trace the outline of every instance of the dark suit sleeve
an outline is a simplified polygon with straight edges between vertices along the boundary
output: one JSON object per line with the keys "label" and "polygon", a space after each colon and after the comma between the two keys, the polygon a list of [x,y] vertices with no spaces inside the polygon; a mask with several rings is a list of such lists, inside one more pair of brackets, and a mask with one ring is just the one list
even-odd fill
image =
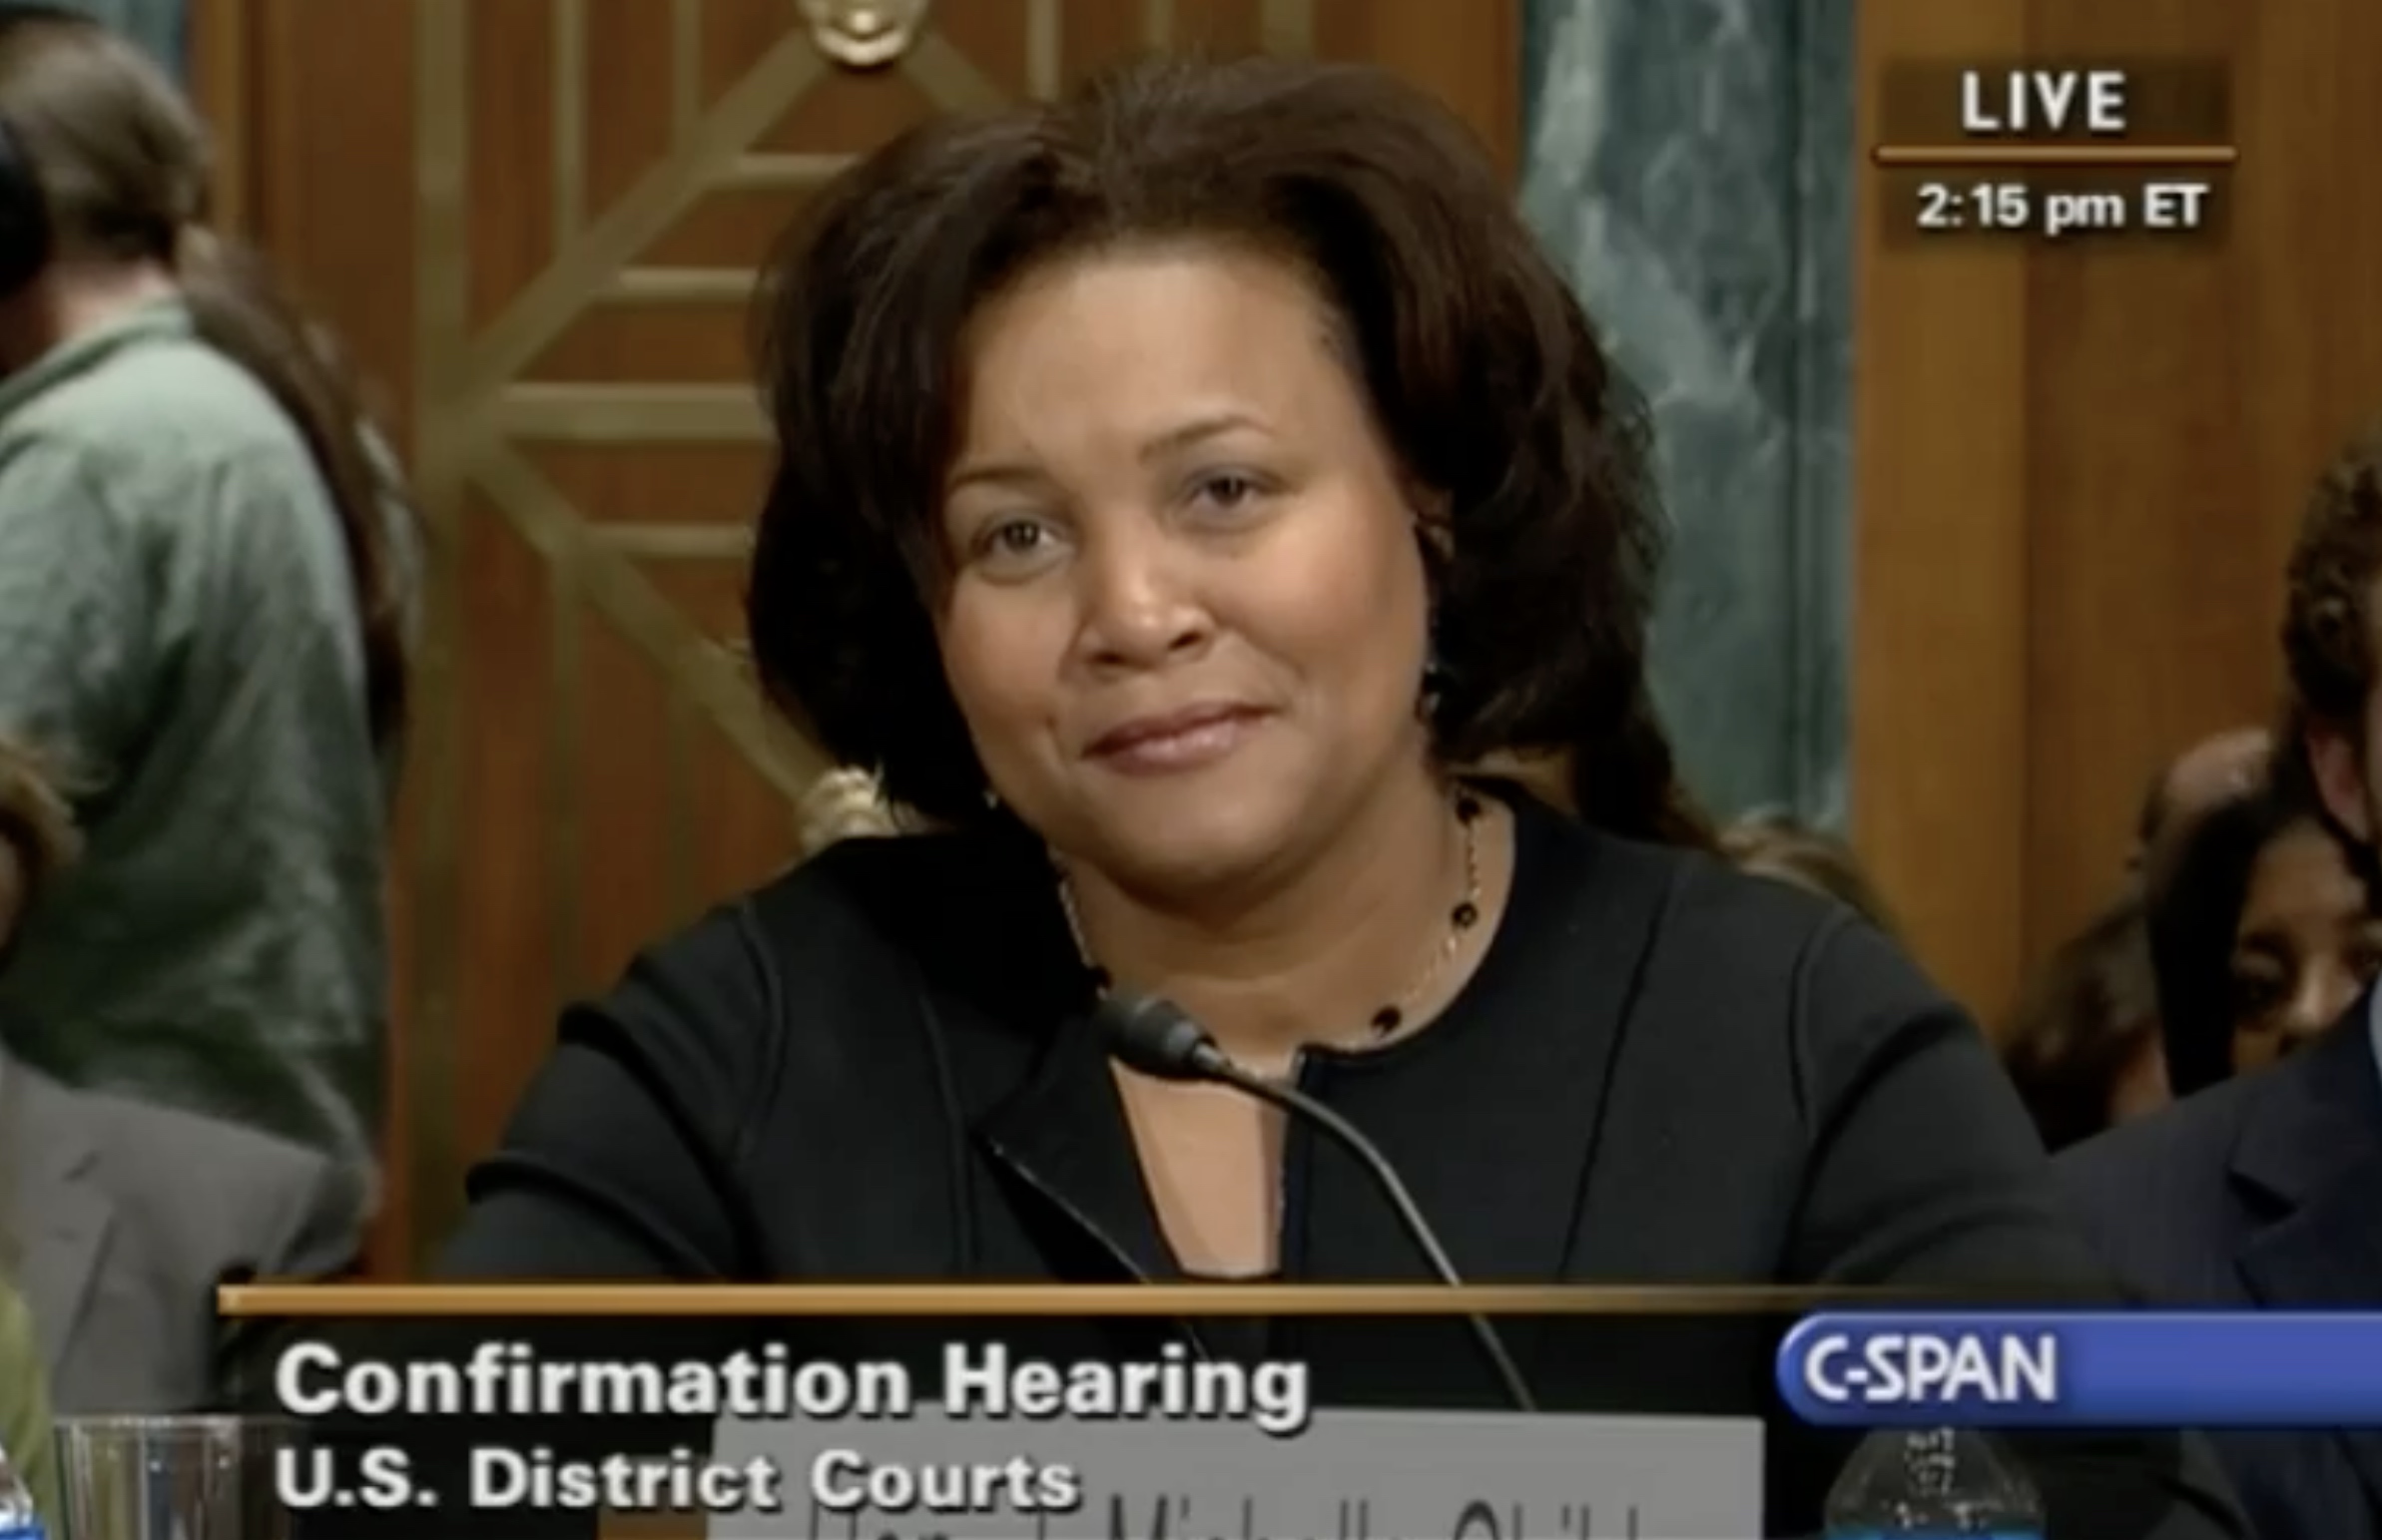
{"label": "dark suit sleeve", "polygon": [[778,1026],[771,975],[740,908],[721,911],[640,958],[608,999],[564,1013],[554,1053],[517,1108],[498,1151],[471,1175],[467,1214],[440,1261],[441,1277],[495,1281],[595,1279],[722,1280],[751,1270],[735,1198],[737,1147],[756,1100],[766,1092]]}
{"label": "dark suit sleeve", "polygon": [[[2050,1162],[2011,1084],[1976,1026],[1873,929],[1846,922],[1815,941],[1798,973],[1793,1020],[1798,1088],[1809,1138],[1809,1164],[1788,1266],[1795,1282],[1835,1285],[2005,1288],[2092,1304],[2115,1300],[2112,1284],[2057,1205]],[[2053,1540],[2213,1540],[2245,1534],[2202,1440],[2170,1433],[2010,1439],[2044,1492]]]}

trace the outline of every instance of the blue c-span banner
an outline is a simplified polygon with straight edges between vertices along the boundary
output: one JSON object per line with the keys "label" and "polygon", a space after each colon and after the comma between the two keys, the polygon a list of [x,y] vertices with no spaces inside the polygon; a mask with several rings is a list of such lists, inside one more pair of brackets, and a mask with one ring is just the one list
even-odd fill
{"label": "blue c-span banner", "polygon": [[1799,1322],[1781,1345],[1776,1379],[1788,1407],[1806,1421],[1825,1427],[1958,1426],[2053,1429],[2097,1427],[2382,1428],[2382,1313],[2009,1312],[1828,1313]]}

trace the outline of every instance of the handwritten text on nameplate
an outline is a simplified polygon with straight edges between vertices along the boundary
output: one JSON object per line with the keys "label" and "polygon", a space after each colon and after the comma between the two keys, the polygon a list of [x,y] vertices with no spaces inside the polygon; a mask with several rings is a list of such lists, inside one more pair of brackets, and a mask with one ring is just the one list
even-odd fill
{"label": "handwritten text on nameplate", "polygon": [[[1241,1423],[956,1421],[927,1408],[900,1423],[727,1422],[720,1426],[714,1460],[765,1459],[783,1473],[783,1512],[713,1515],[709,1540],[1739,1540],[1761,1534],[1762,1430],[1754,1420],[1319,1410],[1305,1433],[1281,1439]],[[1069,1467],[1079,1479],[1081,1498],[1069,1511],[964,1513],[828,1507],[814,1495],[814,1474],[825,1467],[837,1492],[850,1491],[856,1461],[910,1470],[1001,1467],[1022,1457],[1039,1467]]]}

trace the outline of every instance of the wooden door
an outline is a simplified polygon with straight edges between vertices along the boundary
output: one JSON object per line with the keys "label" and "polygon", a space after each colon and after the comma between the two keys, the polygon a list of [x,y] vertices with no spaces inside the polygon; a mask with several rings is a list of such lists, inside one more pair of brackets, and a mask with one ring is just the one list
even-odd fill
{"label": "wooden door", "polygon": [[549,1044],[559,1003],[607,984],[639,946],[782,866],[795,850],[792,804],[823,765],[815,751],[766,716],[734,648],[746,531],[767,464],[743,341],[754,266],[802,199],[853,157],[931,113],[1057,92],[1094,65],[1155,44],[1305,51],[1385,63],[1429,85],[1474,123],[1511,170],[1520,130],[1519,3],[1506,0],[934,0],[916,37],[877,68],[839,63],[806,14],[902,8],[734,0],[197,0],[202,87],[236,152],[234,215],[289,267],[366,363],[406,437],[436,550],[419,728],[401,833],[398,1100],[381,1268],[403,1272],[445,1230],[466,1164],[486,1149]]}

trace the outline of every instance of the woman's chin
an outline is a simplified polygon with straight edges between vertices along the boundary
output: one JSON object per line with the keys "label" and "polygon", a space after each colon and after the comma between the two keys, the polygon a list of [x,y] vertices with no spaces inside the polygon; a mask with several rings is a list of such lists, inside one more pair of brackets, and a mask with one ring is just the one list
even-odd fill
{"label": "woman's chin", "polygon": [[1114,882],[1159,896],[1187,898],[1228,889],[1271,868],[1296,837],[1282,816],[1244,801],[1219,801],[1166,815],[1116,820],[1100,832],[1096,861]]}

